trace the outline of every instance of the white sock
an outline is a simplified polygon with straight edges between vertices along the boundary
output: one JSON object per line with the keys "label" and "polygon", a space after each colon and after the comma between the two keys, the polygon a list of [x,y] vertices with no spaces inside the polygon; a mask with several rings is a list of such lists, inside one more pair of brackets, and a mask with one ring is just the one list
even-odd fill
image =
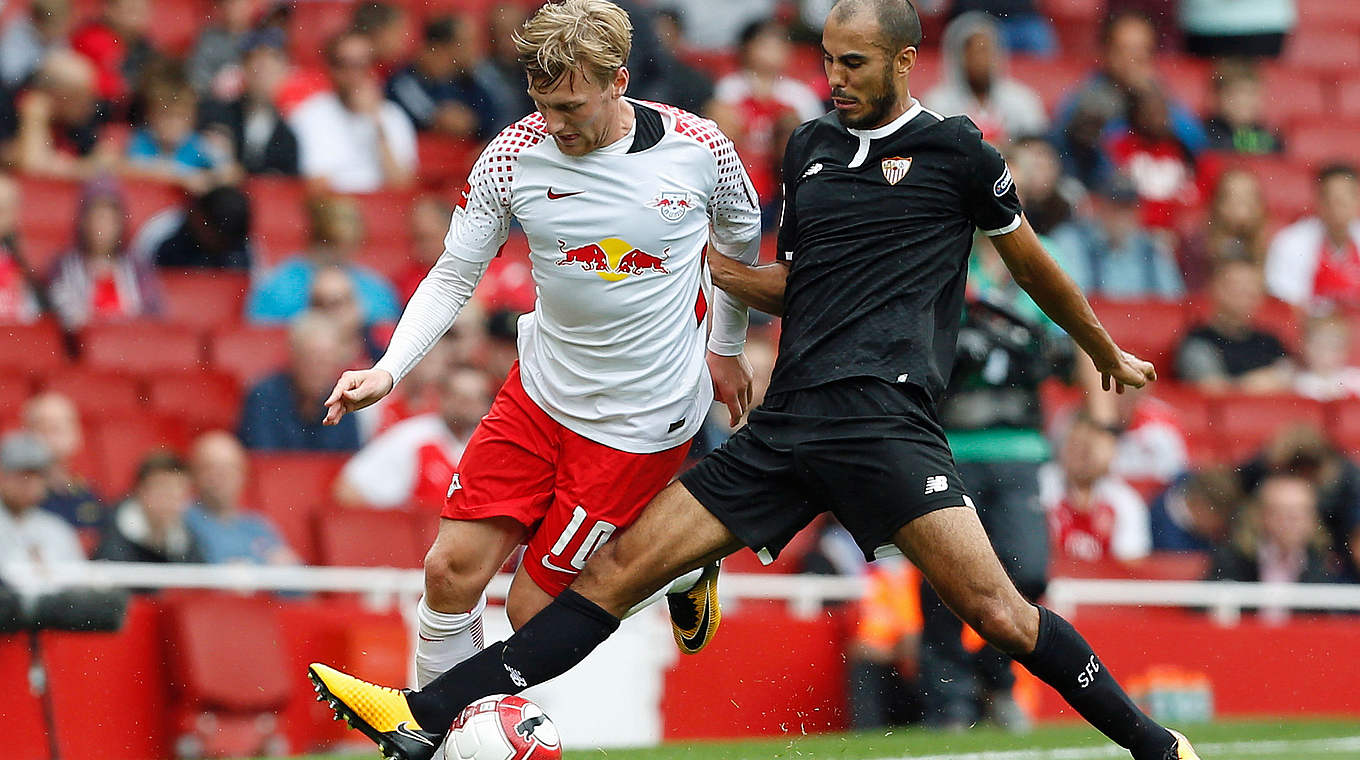
{"label": "white sock", "polygon": [[698,582],[705,568],[701,567],[677,578],[670,584],[662,588],[629,610],[624,617],[629,617],[641,610],[660,600],[669,593],[680,593],[691,590]]}
{"label": "white sock", "polygon": [[484,594],[471,611],[463,613],[441,613],[430,608],[422,596],[417,608],[418,634],[415,650],[417,688],[423,688],[440,675],[482,650],[484,645],[482,619],[487,600]]}

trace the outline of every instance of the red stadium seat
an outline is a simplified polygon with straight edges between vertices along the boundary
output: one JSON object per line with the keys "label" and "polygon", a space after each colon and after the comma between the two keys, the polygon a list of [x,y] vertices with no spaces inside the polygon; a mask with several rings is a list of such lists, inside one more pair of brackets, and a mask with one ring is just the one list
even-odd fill
{"label": "red stadium seat", "polygon": [[1352,122],[1360,121],[1360,78],[1349,78],[1336,83],[1336,111],[1339,118]]}
{"label": "red stadium seat", "polygon": [[1264,92],[1282,94],[1270,100],[1269,115],[1270,123],[1278,125],[1292,125],[1299,122],[1327,119],[1332,110],[1330,89],[1322,79],[1308,71],[1279,65],[1265,65],[1261,70]]}
{"label": "red stadium seat", "polygon": [[1288,426],[1299,424],[1310,424],[1321,430],[1327,429],[1323,404],[1290,394],[1268,395],[1241,395],[1233,394],[1214,398],[1210,401],[1215,431],[1223,449],[1231,461],[1239,461],[1253,455],[1269,439]]}
{"label": "red stadium seat", "polygon": [[1187,326],[1185,308],[1181,302],[1156,300],[1120,300],[1092,299],[1092,305],[1098,317],[1114,339],[1122,347],[1152,362],[1159,367],[1167,367],[1175,348]]}
{"label": "red stadium seat", "polygon": [[0,434],[19,426],[21,415],[22,404],[33,393],[33,383],[28,375],[9,373],[0,373],[0,399],[4,399],[4,403],[0,405]]}
{"label": "red stadium seat", "polygon": [[47,373],[67,367],[69,363],[67,356],[64,337],[55,323],[45,320],[29,325],[0,325],[0,370],[11,373]]}
{"label": "red stadium seat", "polygon": [[[421,535],[435,520],[432,513],[424,511],[355,509],[335,509],[316,514],[319,553],[323,564],[334,566],[416,568],[421,567],[429,542],[419,540]],[[383,536],[381,541],[372,540],[373,536]]]}
{"label": "red stadium seat", "polygon": [[134,322],[98,325],[87,328],[81,337],[83,362],[93,368],[115,370],[149,375],[157,372],[190,370],[199,368],[203,358],[203,339],[198,329],[155,322],[139,321]]}
{"label": "red stadium seat", "polygon": [[401,270],[406,263],[406,251],[409,238],[409,218],[414,195],[406,191],[386,191],[375,193],[351,196],[358,202],[364,221],[364,246],[359,256],[359,262],[385,275],[390,276]]}
{"label": "red stadium seat", "polygon": [[76,213],[79,204],[80,186],[78,182],[25,176],[20,176],[21,201],[20,216],[20,229],[26,240],[44,239],[61,241],[62,246],[70,244],[74,236]]}
{"label": "red stadium seat", "polygon": [[292,14],[289,26],[290,53],[293,60],[305,65],[320,63],[323,58],[325,45],[331,37],[349,25],[353,8],[356,3],[352,0],[315,0],[291,4]]}
{"label": "red stadium seat", "polygon": [[183,421],[190,431],[197,433],[213,429],[235,430],[241,405],[242,392],[236,378],[224,372],[212,370],[156,374],[147,379],[147,394],[151,409],[161,413],[174,416]]}
{"label": "red stadium seat", "polygon": [[274,521],[291,547],[307,561],[314,561],[317,555],[313,532],[313,516],[330,503],[333,482],[348,458],[347,454],[303,453],[251,453],[251,468],[253,492],[250,501]]}
{"label": "red stadium seat", "polygon": [[237,272],[210,270],[162,271],[159,274],[166,301],[166,319],[175,324],[201,329],[216,328],[239,321],[243,312],[243,303],[249,284],[249,275]]}
{"label": "red stadium seat", "polygon": [[1105,9],[1104,0],[1044,0],[1041,4],[1041,13],[1053,19],[1062,52],[1066,55],[1093,58],[1097,51],[1099,20]]}
{"label": "red stadium seat", "polygon": [[434,188],[451,188],[455,190],[463,186],[479,153],[479,147],[474,141],[454,139],[428,133],[421,133],[418,137],[419,174],[423,183]]}
{"label": "red stadium seat", "polygon": [[1197,58],[1173,56],[1158,56],[1157,63],[1161,81],[1171,96],[1195,113],[1204,113],[1210,105],[1212,85],[1212,65],[1208,62]]}
{"label": "red stadium seat", "polygon": [[1343,0],[1296,0],[1299,18],[1299,29],[1335,31],[1346,30],[1353,32],[1360,32],[1360,4]]}
{"label": "red stadium seat", "polygon": [[1301,125],[1293,130],[1287,138],[1286,149],[1291,157],[1300,162],[1316,166],[1334,162],[1355,162],[1360,155],[1360,122],[1328,122],[1317,124]]}
{"label": "red stadium seat", "polygon": [[1282,60],[1289,66],[1312,71],[1338,79],[1360,75],[1360,35],[1342,30],[1301,28],[1289,36]]}
{"label": "red stadium seat", "polygon": [[287,329],[283,327],[240,326],[217,332],[209,339],[208,366],[232,374],[243,384],[248,385],[285,366],[289,357]]}
{"label": "red stadium seat", "polygon": [[305,248],[308,230],[305,209],[306,190],[302,182],[296,179],[257,177],[246,182],[245,191],[252,204],[253,236],[259,243],[259,251],[263,260],[257,263],[264,265],[272,264]]}
{"label": "red stadium seat", "polygon": [[1360,399],[1350,399],[1343,401],[1335,402],[1328,406],[1328,432],[1331,439],[1338,447],[1352,456],[1360,455]]}
{"label": "red stadium seat", "polygon": [[[1056,111],[1065,98],[1075,91],[1091,72],[1092,65],[1089,59],[1067,57],[1055,59],[1036,58],[1027,56],[1015,56],[1010,60],[1009,74],[1036,91],[1040,97],[1046,110],[1051,114]],[[913,90],[916,85],[913,78]]]}
{"label": "red stadium seat", "polygon": [[148,28],[147,33],[149,39],[157,50],[181,56],[189,53],[212,9],[212,3],[204,0],[174,0],[174,2],[161,2],[155,4],[154,21]]}
{"label": "red stadium seat", "polygon": [[47,375],[41,383],[44,390],[56,392],[69,397],[86,418],[112,415],[132,415],[144,410],[145,394],[139,379],[127,373],[78,365]]}
{"label": "red stadium seat", "polygon": [[85,420],[88,431],[86,446],[100,473],[96,489],[108,501],[120,499],[133,487],[137,469],[147,456],[158,451],[183,452],[187,443],[187,430],[182,422],[172,417],[142,411],[131,415],[121,416],[87,416]]}
{"label": "red stadium seat", "polygon": [[133,229],[137,228],[150,217],[166,209],[183,207],[188,195],[181,187],[170,183],[147,181],[126,182],[121,186],[124,192]]}

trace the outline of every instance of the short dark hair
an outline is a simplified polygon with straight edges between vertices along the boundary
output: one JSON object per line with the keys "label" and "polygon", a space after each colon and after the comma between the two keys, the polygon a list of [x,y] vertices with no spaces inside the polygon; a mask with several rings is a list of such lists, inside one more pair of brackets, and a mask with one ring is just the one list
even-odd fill
{"label": "short dark hair", "polygon": [[450,15],[444,15],[433,18],[426,22],[423,29],[423,41],[428,45],[445,45],[454,42],[459,31],[460,23],[458,19]]}
{"label": "short dark hair", "polygon": [[923,37],[922,28],[918,14],[911,0],[839,0],[832,10],[839,20],[843,20],[863,10],[873,11],[878,23],[882,39],[893,53],[907,47],[920,47]]}
{"label": "short dark hair", "polygon": [[1317,179],[1317,184],[1322,185],[1334,178],[1340,177],[1353,181],[1360,179],[1360,174],[1355,166],[1349,163],[1337,162],[1326,165],[1318,172]]}
{"label": "short dark hair", "polygon": [[187,465],[178,455],[170,451],[156,451],[146,456],[140,463],[137,470],[135,483],[139,486],[144,484],[152,475],[163,473],[177,473],[182,474],[187,473]]}
{"label": "short dark hair", "polygon": [[371,33],[393,22],[401,16],[402,10],[397,6],[387,2],[376,1],[361,3],[354,8],[351,19],[351,28],[355,31],[366,34]]}

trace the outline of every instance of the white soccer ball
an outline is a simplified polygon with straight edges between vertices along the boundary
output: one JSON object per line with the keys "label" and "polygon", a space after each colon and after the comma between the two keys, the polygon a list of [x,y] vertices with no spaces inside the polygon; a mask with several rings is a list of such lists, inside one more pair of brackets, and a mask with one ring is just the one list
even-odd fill
{"label": "white soccer ball", "polygon": [[444,755],[447,760],[560,760],[562,752],[559,736],[555,726],[539,706],[522,697],[507,695],[496,695],[485,698],[466,707],[453,723],[444,741]]}

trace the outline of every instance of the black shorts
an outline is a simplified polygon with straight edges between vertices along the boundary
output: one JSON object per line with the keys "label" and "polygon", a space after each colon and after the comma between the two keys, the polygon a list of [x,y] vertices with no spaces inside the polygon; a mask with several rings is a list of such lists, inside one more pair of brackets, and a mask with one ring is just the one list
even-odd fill
{"label": "black shorts", "polygon": [[822,512],[831,512],[854,537],[867,559],[871,560],[901,526],[939,508],[974,505],[957,470],[943,431],[933,412],[933,405],[921,388],[864,376],[771,396],[749,414],[749,423],[680,478],[684,486],[740,540],[768,563],[773,560],[794,535]]}

